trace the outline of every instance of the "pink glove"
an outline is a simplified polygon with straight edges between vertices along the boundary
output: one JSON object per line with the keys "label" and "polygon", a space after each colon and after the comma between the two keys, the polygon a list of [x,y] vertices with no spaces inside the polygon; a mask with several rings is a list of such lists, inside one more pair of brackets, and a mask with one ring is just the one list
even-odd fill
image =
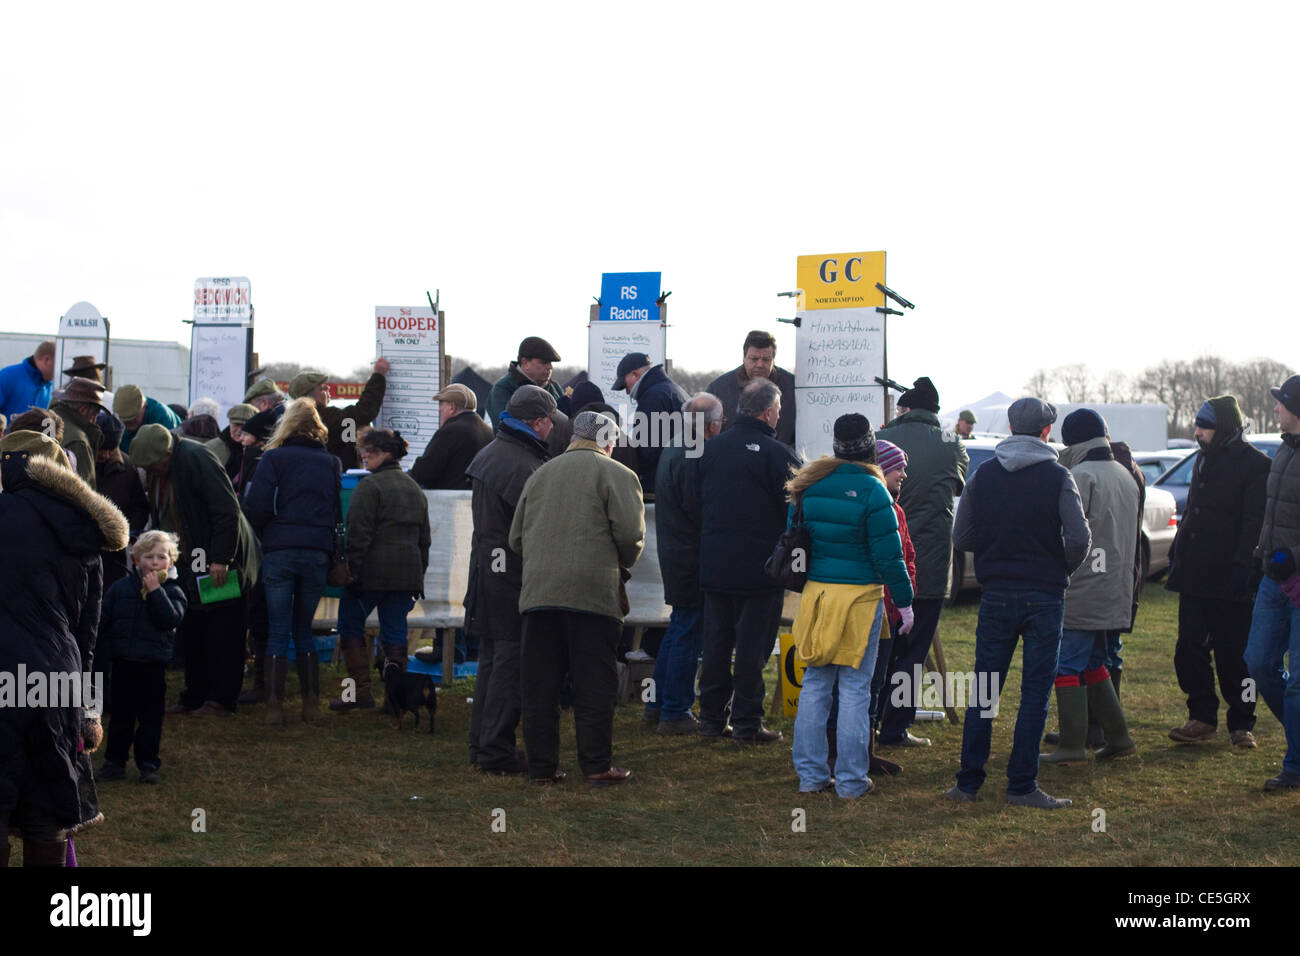
{"label": "pink glove", "polygon": [[1293,605],[1300,608],[1300,572],[1297,572],[1281,583],[1281,589]]}
{"label": "pink glove", "polygon": [[914,612],[911,606],[898,608],[901,618],[901,625],[897,628],[899,635],[904,635],[910,632],[914,623]]}

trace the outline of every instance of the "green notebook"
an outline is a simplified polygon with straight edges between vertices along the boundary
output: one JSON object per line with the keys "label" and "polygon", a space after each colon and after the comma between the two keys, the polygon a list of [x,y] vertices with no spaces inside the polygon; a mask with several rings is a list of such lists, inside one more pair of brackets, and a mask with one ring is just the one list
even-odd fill
{"label": "green notebook", "polygon": [[205,605],[234,599],[239,597],[241,593],[240,582],[238,570],[233,568],[228,571],[225,585],[221,587],[216,587],[211,575],[201,575],[196,578],[199,591],[200,602]]}

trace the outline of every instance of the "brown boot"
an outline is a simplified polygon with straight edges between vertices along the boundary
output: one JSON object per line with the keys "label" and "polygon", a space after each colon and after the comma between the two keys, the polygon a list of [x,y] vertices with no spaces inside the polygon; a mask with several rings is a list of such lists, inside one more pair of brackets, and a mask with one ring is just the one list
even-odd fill
{"label": "brown boot", "polygon": [[298,654],[296,661],[302,700],[302,718],[305,723],[314,723],[319,717],[319,661],[314,650],[306,654]]}
{"label": "brown boot", "polygon": [[265,664],[265,674],[267,694],[267,710],[264,724],[272,726],[282,726],[284,722],[283,704],[288,661],[283,657],[273,657],[268,655]]}
{"label": "brown boot", "polygon": [[253,640],[254,644],[254,659],[252,671],[253,677],[253,686],[242,693],[238,699],[239,704],[249,704],[260,703],[265,700],[266,691],[265,672],[265,663],[266,641],[265,636],[255,636]]}
{"label": "brown boot", "polygon": [[341,698],[331,702],[328,707],[334,712],[342,712],[358,709],[374,709],[375,703],[371,689],[370,662],[363,637],[341,637],[341,653],[350,678],[354,681],[355,696],[348,694],[352,699]]}
{"label": "brown boot", "polygon": [[884,773],[891,776],[900,774],[903,768],[898,763],[879,757],[875,751],[875,731],[870,731],[868,735],[869,773]]}

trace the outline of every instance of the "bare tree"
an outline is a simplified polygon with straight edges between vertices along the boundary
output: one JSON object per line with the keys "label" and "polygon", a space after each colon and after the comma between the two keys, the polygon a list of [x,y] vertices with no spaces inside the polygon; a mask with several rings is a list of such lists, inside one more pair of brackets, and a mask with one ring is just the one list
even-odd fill
{"label": "bare tree", "polygon": [[1065,401],[1071,403],[1085,403],[1092,400],[1092,391],[1091,374],[1087,366],[1081,363],[1075,363],[1061,366],[1053,370],[1053,377]]}
{"label": "bare tree", "polygon": [[1047,369],[1040,368],[1024,383],[1023,388],[1026,395],[1040,398],[1047,399],[1051,390],[1050,381],[1050,374]]}

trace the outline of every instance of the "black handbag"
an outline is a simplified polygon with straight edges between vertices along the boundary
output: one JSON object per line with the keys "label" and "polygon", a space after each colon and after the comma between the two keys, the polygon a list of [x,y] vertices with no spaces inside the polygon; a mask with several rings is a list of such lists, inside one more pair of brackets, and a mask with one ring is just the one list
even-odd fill
{"label": "black handbag", "polygon": [[343,588],[350,583],[350,570],[347,562],[346,543],[346,529],[343,518],[341,503],[341,478],[336,482],[335,509],[334,547],[330,567],[327,574],[327,584],[332,587]]}
{"label": "black handbag", "polygon": [[801,496],[796,503],[789,527],[782,533],[764,567],[766,575],[781,584],[784,589],[801,593],[807,581],[809,563],[811,555],[811,536],[803,521],[802,500]]}

